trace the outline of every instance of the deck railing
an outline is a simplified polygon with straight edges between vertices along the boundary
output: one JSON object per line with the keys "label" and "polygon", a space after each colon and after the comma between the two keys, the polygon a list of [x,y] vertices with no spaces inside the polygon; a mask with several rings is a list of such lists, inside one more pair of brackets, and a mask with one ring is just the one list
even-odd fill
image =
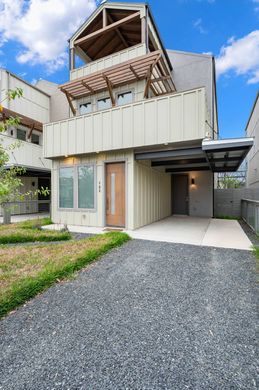
{"label": "deck railing", "polygon": [[255,233],[259,235],[259,201],[247,199],[242,199],[241,203],[242,215],[243,220],[255,231]]}

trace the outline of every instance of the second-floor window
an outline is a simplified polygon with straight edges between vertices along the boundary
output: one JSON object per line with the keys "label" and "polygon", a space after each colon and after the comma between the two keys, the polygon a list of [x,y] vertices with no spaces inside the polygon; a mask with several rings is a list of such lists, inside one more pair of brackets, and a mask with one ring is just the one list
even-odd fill
{"label": "second-floor window", "polygon": [[31,136],[31,143],[39,145],[40,143],[40,139],[39,135],[33,133]]}
{"label": "second-floor window", "polygon": [[105,98],[103,99],[99,99],[97,102],[97,109],[100,110],[104,110],[110,108],[111,108],[111,99],[109,98]]}
{"label": "second-floor window", "polygon": [[123,93],[119,93],[117,96],[117,103],[118,105],[122,105],[132,103],[133,99],[133,95],[131,91],[128,92]]}
{"label": "second-floor window", "polygon": [[26,130],[20,129],[18,127],[17,132],[17,139],[24,141],[26,141]]}
{"label": "second-floor window", "polygon": [[79,109],[80,115],[84,115],[90,113],[92,110],[92,106],[91,102],[87,102],[87,103],[80,104]]}

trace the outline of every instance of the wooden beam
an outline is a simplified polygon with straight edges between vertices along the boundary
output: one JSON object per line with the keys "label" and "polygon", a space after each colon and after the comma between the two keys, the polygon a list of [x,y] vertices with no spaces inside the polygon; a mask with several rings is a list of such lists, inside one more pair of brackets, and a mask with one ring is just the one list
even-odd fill
{"label": "wooden beam", "polygon": [[28,136],[27,138],[30,139],[33,131],[35,127],[35,124],[33,123],[29,131]]}
{"label": "wooden beam", "polygon": [[145,90],[144,91],[144,98],[147,98],[148,97],[148,93],[151,82],[151,78],[152,74],[153,65],[151,65],[150,64],[149,69],[147,73]]}
{"label": "wooden beam", "polygon": [[64,93],[65,93],[67,100],[69,104],[71,110],[74,116],[76,115],[76,110],[73,105],[72,102],[72,98],[70,94],[66,91],[63,89],[60,90]]}
{"label": "wooden beam", "polygon": [[71,48],[69,52],[69,69],[70,71],[75,69],[75,52],[74,48]]}
{"label": "wooden beam", "polygon": [[75,51],[76,53],[81,59],[87,63],[91,62],[93,61],[91,57],[79,47],[76,47]]}
{"label": "wooden beam", "polygon": [[94,88],[91,88],[88,84],[83,81],[81,82],[84,87],[88,89],[91,93],[95,93],[96,92],[92,89]]}
{"label": "wooden beam", "polygon": [[133,20],[139,17],[140,16],[140,12],[137,12],[133,14],[116,22],[94,32],[84,37],[77,39],[74,43],[74,45],[79,45],[97,37],[105,33],[115,30],[120,26],[124,24],[128,23]]}
{"label": "wooden beam", "polygon": [[109,93],[111,100],[113,108],[115,105],[115,100],[112,89],[112,85],[108,77],[104,74],[103,73],[103,77],[106,82]]}
{"label": "wooden beam", "polygon": [[[120,38],[123,44],[127,47],[129,47],[129,45],[126,41],[121,32],[119,29],[120,28],[116,28],[115,30],[118,35]],[[114,22],[110,14],[108,12],[107,14],[108,18],[111,23],[113,24]]]}
{"label": "wooden beam", "polygon": [[139,77],[137,73],[131,64],[130,67],[129,67],[131,71],[136,78],[138,81],[139,79]]}
{"label": "wooden beam", "polygon": [[152,83],[159,82],[167,80],[171,78],[171,76],[167,75],[169,76],[162,76],[157,78],[153,78],[151,81]]}
{"label": "wooden beam", "polygon": [[107,10],[108,9],[104,8],[102,13],[103,17],[103,27],[104,29],[107,25]]}

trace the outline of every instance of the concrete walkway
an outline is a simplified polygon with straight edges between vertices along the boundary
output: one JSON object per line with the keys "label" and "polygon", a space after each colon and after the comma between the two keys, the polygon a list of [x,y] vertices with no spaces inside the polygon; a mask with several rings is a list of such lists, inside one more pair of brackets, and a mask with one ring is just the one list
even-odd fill
{"label": "concrete walkway", "polygon": [[[15,215],[11,216],[11,221],[12,223],[21,222],[28,220],[39,219],[43,218],[50,217],[50,214],[48,213],[36,213],[34,214],[27,214]],[[4,222],[3,221],[3,217],[0,216],[0,223]]]}
{"label": "concrete walkway", "polygon": [[[164,242],[188,244],[202,246],[210,246],[222,248],[226,248],[247,250],[251,250],[252,244],[240,225],[237,220],[231,220],[204,218],[181,216],[173,216],[132,231],[126,231],[132,238]],[[101,234],[105,232],[103,228],[68,225],[69,231],[76,233],[97,234]],[[63,225],[53,224],[43,228],[57,230],[63,228]]]}
{"label": "concrete walkway", "polygon": [[175,243],[180,243],[205,246],[211,246],[216,247],[237,249],[250,250],[253,245],[239,224],[237,220],[231,220],[191,217],[177,216],[173,216],[146,226],[129,233],[133,238]]}
{"label": "concrete walkway", "polygon": [[83,271],[73,280],[57,284],[35,298],[0,322],[0,390],[139,390],[246,390],[256,390],[258,360],[256,355],[257,301],[255,269],[255,259],[252,253],[245,251],[140,240],[132,240],[123,246],[112,251]]}

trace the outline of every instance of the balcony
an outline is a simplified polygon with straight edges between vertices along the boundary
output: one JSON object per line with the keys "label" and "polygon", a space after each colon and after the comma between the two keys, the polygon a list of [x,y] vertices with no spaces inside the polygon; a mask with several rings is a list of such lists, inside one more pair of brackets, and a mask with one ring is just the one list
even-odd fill
{"label": "balcony", "polygon": [[44,158],[51,158],[100,152],[159,145],[176,142],[203,139],[210,129],[206,124],[207,114],[205,88],[200,88],[179,93],[173,93],[105,110],[71,118],[57,122],[44,125],[43,135],[44,139]]}
{"label": "balcony", "polygon": [[19,141],[14,138],[1,133],[0,137],[5,148],[11,147],[10,145],[14,144],[18,141],[20,145],[12,150],[12,149],[8,151],[10,159],[8,165],[22,166],[27,168],[31,168],[39,170],[51,170],[51,162],[43,158],[43,147],[32,143],[23,141]]}

